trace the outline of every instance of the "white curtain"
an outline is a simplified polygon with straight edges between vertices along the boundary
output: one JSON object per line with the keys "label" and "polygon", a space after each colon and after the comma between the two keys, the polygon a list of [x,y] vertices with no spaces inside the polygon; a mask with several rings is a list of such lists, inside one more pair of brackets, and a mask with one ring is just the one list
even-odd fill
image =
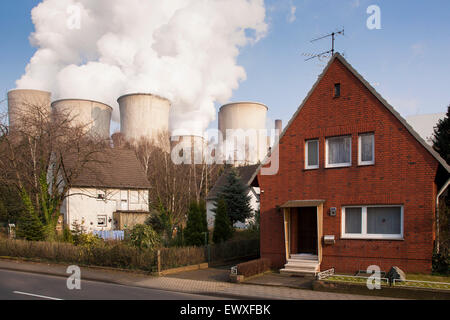
{"label": "white curtain", "polygon": [[351,163],[351,137],[347,136],[345,137],[336,137],[328,139],[328,163],[331,164]]}
{"label": "white curtain", "polygon": [[308,144],[308,153],[307,151],[308,157],[308,166],[317,166],[318,164],[318,141],[309,141]]}
{"label": "white curtain", "polygon": [[357,234],[361,234],[362,224],[362,208],[346,208],[345,211],[345,233]]}
{"label": "white curtain", "polygon": [[367,207],[367,233],[372,234],[401,234],[401,207]]}
{"label": "white curtain", "polygon": [[361,138],[361,161],[373,161],[373,135],[362,135]]}

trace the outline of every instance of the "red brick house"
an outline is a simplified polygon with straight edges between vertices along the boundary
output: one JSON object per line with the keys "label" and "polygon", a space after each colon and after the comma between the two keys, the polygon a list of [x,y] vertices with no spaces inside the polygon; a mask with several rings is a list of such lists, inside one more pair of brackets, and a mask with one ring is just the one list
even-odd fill
{"label": "red brick house", "polygon": [[338,52],[332,58],[282,133],[278,144],[279,169],[276,175],[263,175],[260,167],[253,182],[261,188],[260,204],[261,210],[261,256],[271,259],[274,267],[282,268],[286,271],[315,272],[335,268],[336,272],[353,272],[366,269],[370,265],[379,265],[382,271],[388,271],[391,266],[397,266],[408,272],[430,272],[436,225],[436,206],[437,196],[449,183],[449,166],[406,122]]}

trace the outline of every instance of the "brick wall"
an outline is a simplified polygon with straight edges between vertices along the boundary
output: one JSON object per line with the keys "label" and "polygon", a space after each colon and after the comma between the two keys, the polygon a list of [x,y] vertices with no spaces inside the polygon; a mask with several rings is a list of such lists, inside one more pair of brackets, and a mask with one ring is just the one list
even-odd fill
{"label": "brick wall", "polygon": [[[407,130],[402,124],[345,66],[339,59],[335,59],[280,141],[280,167],[277,176],[257,176],[262,190],[261,197],[261,256],[270,258],[275,266],[281,267],[285,263],[283,213],[275,208],[289,200],[324,199],[323,235],[333,234],[337,240],[333,246],[324,246],[321,271],[334,266],[338,272],[353,272],[360,269],[366,269],[368,265],[376,264],[386,271],[394,264],[409,272],[430,272],[434,237],[433,222],[436,190],[435,181],[438,163],[429,153]],[[389,241],[385,240],[341,240],[341,207],[347,205],[365,205],[400,204],[404,206],[404,240]],[[352,135],[352,166],[347,168],[325,168],[325,138],[339,135]],[[358,166],[358,133],[375,132],[375,165]],[[304,141],[312,138],[319,138],[319,170],[304,170]],[[341,83],[341,97],[334,98],[334,83]],[[328,213],[330,207],[337,207],[337,216],[331,217]]]}

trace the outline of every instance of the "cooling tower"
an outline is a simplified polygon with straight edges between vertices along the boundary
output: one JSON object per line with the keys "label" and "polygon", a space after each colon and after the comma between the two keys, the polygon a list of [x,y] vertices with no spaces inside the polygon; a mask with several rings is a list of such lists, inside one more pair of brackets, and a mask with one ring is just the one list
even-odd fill
{"label": "cooling tower", "polygon": [[120,107],[120,129],[126,140],[131,142],[135,142],[143,138],[157,143],[160,138],[159,135],[167,133],[169,128],[169,121],[170,101],[157,95],[149,94],[136,93],[124,95],[118,98],[118,102]]}
{"label": "cooling tower", "polygon": [[38,109],[48,114],[50,110],[51,94],[50,92],[36,90],[18,89],[16,90],[12,90],[8,92],[8,111],[10,130],[13,131],[17,128],[21,126],[20,118],[28,112],[36,113]]}
{"label": "cooling tower", "polygon": [[111,107],[103,103],[91,100],[73,99],[63,99],[52,102],[52,109],[60,113],[73,119],[75,125],[85,126],[91,136],[97,138],[105,140],[109,138],[110,134],[110,127],[112,111]]}
{"label": "cooling tower", "polygon": [[[225,153],[226,161],[229,161],[231,155],[234,161],[232,163],[236,165],[249,164],[255,164],[259,161],[263,160],[267,152],[267,143],[266,118],[268,107],[260,103],[250,102],[238,102],[224,105],[220,109],[218,119],[219,131],[222,133],[224,141],[226,141],[225,145],[228,149]],[[236,149],[231,153],[230,151],[231,145]]]}
{"label": "cooling tower", "polygon": [[[178,152],[178,154],[174,154],[174,157],[184,158],[184,164],[201,164],[205,156],[206,149],[207,145],[204,137],[197,135],[175,135],[171,137],[170,146],[171,144],[171,152]],[[190,153],[190,157],[188,157],[188,153]]]}

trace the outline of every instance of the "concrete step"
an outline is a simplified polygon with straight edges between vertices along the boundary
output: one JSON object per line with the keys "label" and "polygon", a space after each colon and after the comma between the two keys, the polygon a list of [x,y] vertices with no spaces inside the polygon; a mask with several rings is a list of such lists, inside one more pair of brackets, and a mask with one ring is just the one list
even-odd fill
{"label": "concrete step", "polygon": [[291,254],[290,257],[290,259],[297,260],[311,260],[318,261],[318,257],[317,255],[307,254]]}
{"label": "concrete step", "polygon": [[318,265],[318,261],[308,260],[298,260],[288,259],[287,262],[287,264],[291,265],[306,266],[314,266]]}
{"label": "concrete step", "polygon": [[295,269],[285,268],[280,270],[280,274],[284,275],[293,276],[300,276],[315,277],[316,273],[316,271],[297,269]]}
{"label": "concrete step", "polygon": [[307,266],[303,266],[288,264],[284,265],[285,269],[299,270],[312,271],[317,271],[318,269],[318,265]]}

